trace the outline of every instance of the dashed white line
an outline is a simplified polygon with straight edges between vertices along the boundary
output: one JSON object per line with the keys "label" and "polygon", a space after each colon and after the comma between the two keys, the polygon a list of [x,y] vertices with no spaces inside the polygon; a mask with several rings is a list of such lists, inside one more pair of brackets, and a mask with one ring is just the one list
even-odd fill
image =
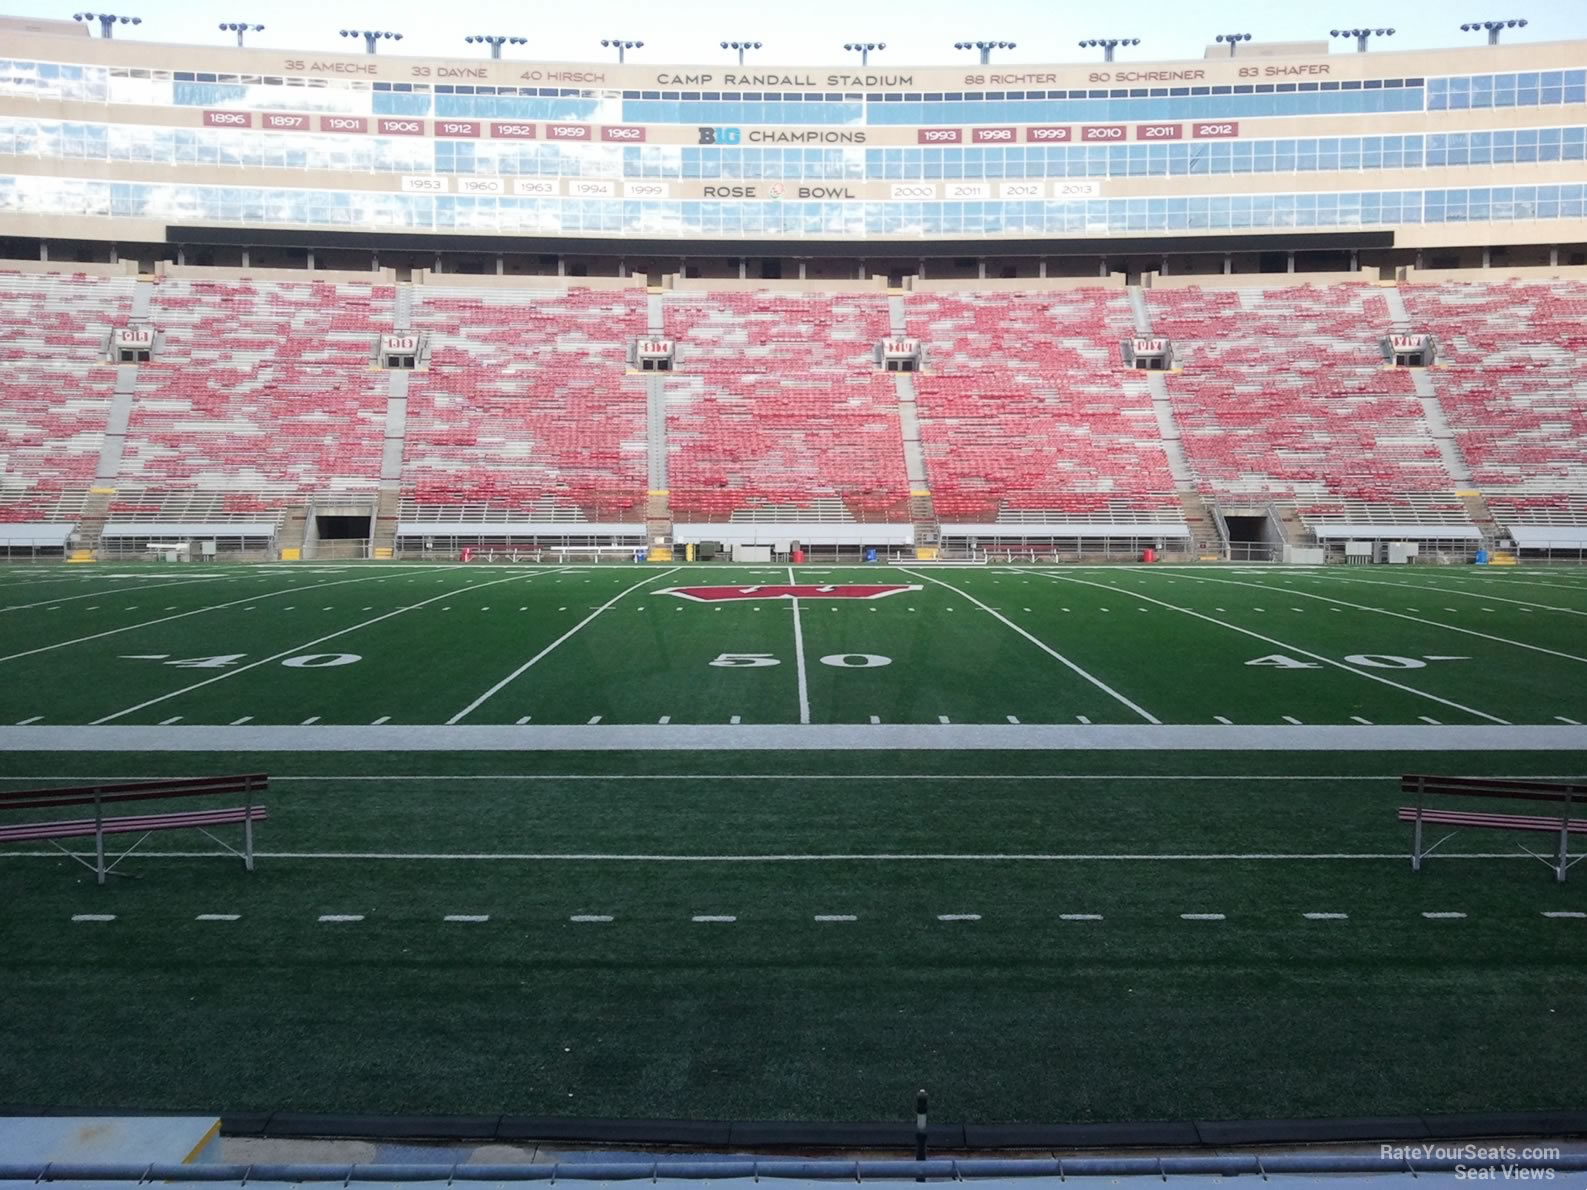
{"label": "dashed white line", "polygon": [[371,725],[381,725],[389,722],[391,716],[382,716],[371,722]]}
{"label": "dashed white line", "polygon": [[1226,915],[1221,913],[1183,913],[1179,915],[1183,920],[1192,921],[1221,921],[1226,920]]}
{"label": "dashed white line", "polygon": [[523,716],[515,721],[517,725],[523,725],[528,724],[531,720],[531,716]]}
{"label": "dashed white line", "polygon": [[1076,718],[1078,722],[1084,725],[1090,725],[1092,721],[1087,716],[1081,715],[1077,715]]}
{"label": "dashed white line", "polygon": [[1099,914],[1060,914],[1059,919],[1063,921],[1099,921],[1103,920],[1103,915]]}
{"label": "dashed white line", "polygon": [[1280,717],[1284,720],[1283,721],[1292,725],[1303,725],[1300,720],[1292,716],[1285,715]]}
{"label": "dashed white line", "polygon": [[950,718],[946,715],[940,715],[936,718],[939,724],[946,725],[951,722]]}
{"label": "dashed white line", "polygon": [[1431,920],[1443,920],[1464,919],[1467,915],[1462,912],[1432,912],[1424,911],[1421,915],[1423,918]]}
{"label": "dashed white line", "polygon": [[1557,715],[1553,717],[1560,722],[1569,725],[1580,726],[1582,725],[1580,721],[1563,716]]}
{"label": "dashed white line", "polygon": [[325,914],[318,917],[318,921],[322,923],[347,923],[360,922],[364,920],[364,914]]}
{"label": "dashed white line", "polygon": [[672,716],[668,715],[663,715],[658,720],[658,725],[666,725],[670,724]]}
{"label": "dashed white line", "polygon": [[813,920],[817,922],[832,923],[853,922],[858,920],[857,915],[832,915],[815,915]]}
{"label": "dashed white line", "polygon": [[1423,715],[1417,717],[1425,723],[1432,725],[1441,725],[1441,721],[1429,716]]}
{"label": "dashed white line", "polygon": [[200,914],[196,916],[195,920],[200,921],[219,921],[230,922],[240,920],[240,914]]}
{"label": "dashed white line", "polygon": [[1020,721],[1015,715],[1008,715],[1006,718],[1007,722],[1012,725],[1019,725]]}
{"label": "dashed white line", "polygon": [[1545,911],[1541,914],[1546,918],[1555,919],[1587,919],[1587,912],[1575,911]]}
{"label": "dashed white line", "polygon": [[1212,718],[1218,723],[1224,725],[1232,725],[1232,720],[1226,717],[1220,715],[1216,715]]}
{"label": "dashed white line", "polygon": [[177,715],[178,716],[173,716],[161,721],[160,725],[163,726],[172,725],[182,720],[183,716]]}
{"label": "dashed white line", "polygon": [[72,922],[108,922],[116,920],[116,915],[112,914],[76,914],[71,917]]}
{"label": "dashed white line", "polygon": [[44,717],[40,715],[36,715],[16,722],[18,726],[23,726],[38,722]]}
{"label": "dashed white line", "polygon": [[1352,715],[1350,717],[1352,721],[1362,725],[1373,725],[1371,721],[1360,716]]}
{"label": "dashed white line", "polygon": [[690,920],[695,923],[733,923],[737,921],[736,916],[728,915],[695,915]]}
{"label": "dashed white line", "polygon": [[443,921],[453,923],[482,923],[490,921],[489,915],[473,915],[452,914],[444,916]]}
{"label": "dashed white line", "polygon": [[937,920],[945,922],[974,921],[980,921],[982,918],[980,914],[938,914]]}
{"label": "dashed white line", "polygon": [[615,920],[612,915],[606,915],[579,914],[570,916],[569,921],[582,924],[599,923],[609,923]]}
{"label": "dashed white line", "polygon": [[1349,915],[1345,913],[1333,912],[1307,912],[1302,915],[1306,920],[1320,921],[1323,920],[1347,920]]}
{"label": "dashed white line", "polygon": [[588,720],[587,725],[597,725],[602,721],[603,715],[595,715]]}
{"label": "dashed white line", "polygon": [[300,725],[305,726],[312,725],[319,722],[321,717],[316,715],[317,716],[312,716],[304,720]]}

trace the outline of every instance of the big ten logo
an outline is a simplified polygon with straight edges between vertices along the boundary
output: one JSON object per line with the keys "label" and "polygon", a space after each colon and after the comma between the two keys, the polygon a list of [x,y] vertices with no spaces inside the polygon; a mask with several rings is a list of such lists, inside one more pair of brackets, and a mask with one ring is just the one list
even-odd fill
{"label": "big ten logo", "polygon": [[547,129],[548,139],[586,141],[591,139],[589,126],[572,124],[548,124]]}
{"label": "big ten logo", "polygon": [[962,130],[957,128],[922,128],[917,130],[917,144],[957,144],[962,143]]}
{"label": "big ten logo", "polygon": [[995,143],[1012,143],[1015,138],[1015,130],[1011,127],[996,127],[992,128],[976,128],[972,130],[972,143],[978,144]]}
{"label": "big ten logo", "polygon": [[697,127],[698,135],[698,144],[705,145],[738,145],[741,140],[741,130],[737,127],[702,127]]}
{"label": "big ten logo", "polygon": [[1126,135],[1125,126],[1121,125],[1104,125],[1102,126],[1086,126],[1081,129],[1081,141],[1123,141]]}
{"label": "big ten logo", "polygon": [[602,139],[607,142],[623,142],[634,143],[646,141],[646,131],[643,127],[633,126],[604,126],[602,130]]}

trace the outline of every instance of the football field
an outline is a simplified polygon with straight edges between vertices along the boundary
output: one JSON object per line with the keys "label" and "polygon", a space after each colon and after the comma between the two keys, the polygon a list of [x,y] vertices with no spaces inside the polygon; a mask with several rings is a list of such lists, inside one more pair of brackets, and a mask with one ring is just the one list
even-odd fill
{"label": "football field", "polygon": [[155,835],[104,889],[74,860],[38,844],[0,846],[1,1106],[791,1119],[899,1119],[925,1085],[941,1118],[981,1122],[1276,1117],[1576,1108],[1587,1096],[1578,1025],[1587,988],[1587,864],[1562,885],[1507,834],[1463,831],[1412,874],[1396,778],[1405,771],[1587,777],[1587,574],[1569,569],[555,566],[311,565],[284,567],[84,567],[0,572],[0,788],[261,770],[272,779],[252,875],[199,833]]}
{"label": "football field", "polygon": [[376,566],[76,569],[5,576],[0,598],[0,723],[56,725],[691,725],[845,724],[1568,725],[1587,722],[1587,582],[1577,571],[1175,569],[1167,568],[841,568]]}

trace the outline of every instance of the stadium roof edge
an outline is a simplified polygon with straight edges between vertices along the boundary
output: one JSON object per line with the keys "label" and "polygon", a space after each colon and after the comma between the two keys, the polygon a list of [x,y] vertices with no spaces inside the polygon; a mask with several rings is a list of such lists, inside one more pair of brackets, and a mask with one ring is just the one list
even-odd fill
{"label": "stadium roof edge", "polygon": [[1388,230],[1346,229],[1334,232],[1226,234],[1119,237],[1100,236],[1035,238],[920,240],[694,240],[448,233],[385,232],[254,227],[171,225],[166,227],[166,242],[187,245],[525,253],[541,252],[586,255],[770,256],[849,259],[898,257],[917,258],[970,257],[994,255],[1089,256],[1192,251],[1223,252],[1394,248],[1395,232]]}

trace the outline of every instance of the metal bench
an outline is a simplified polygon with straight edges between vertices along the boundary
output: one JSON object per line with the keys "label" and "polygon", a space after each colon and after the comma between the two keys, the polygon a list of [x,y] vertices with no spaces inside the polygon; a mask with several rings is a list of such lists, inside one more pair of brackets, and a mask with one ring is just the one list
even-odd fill
{"label": "metal bench", "polygon": [[[35,821],[0,827],[0,843],[46,842],[96,872],[98,884],[104,884],[116,867],[154,831],[196,828],[226,850],[242,858],[245,870],[253,871],[253,824],[268,817],[266,807],[255,804],[256,796],[268,787],[267,774],[247,774],[238,776],[185,778],[0,792],[0,811],[92,805],[94,817],[59,821]],[[236,794],[244,795],[244,806],[106,817],[105,805],[144,801]],[[105,836],[115,834],[139,834],[139,838],[106,865]],[[240,852],[212,834],[208,828],[240,824],[243,829],[243,848]],[[62,846],[58,840],[89,837],[95,840],[94,863]]]}
{"label": "metal bench", "polygon": [[[1569,854],[1569,841],[1571,834],[1587,834],[1587,819],[1571,818],[1572,806],[1587,799],[1587,785],[1516,779],[1408,775],[1401,777],[1401,792],[1417,795],[1417,805],[1399,807],[1398,821],[1414,823],[1411,860],[1413,871],[1420,871],[1421,861],[1454,835],[1452,831],[1428,846],[1423,847],[1423,824],[1452,827],[1554,834],[1558,836],[1557,850],[1552,857],[1521,848],[1551,868],[1560,882],[1566,881],[1568,870],[1583,857]],[[1430,796],[1503,799],[1553,803],[1561,806],[1558,814],[1507,814],[1477,811],[1427,809],[1423,803]]]}

